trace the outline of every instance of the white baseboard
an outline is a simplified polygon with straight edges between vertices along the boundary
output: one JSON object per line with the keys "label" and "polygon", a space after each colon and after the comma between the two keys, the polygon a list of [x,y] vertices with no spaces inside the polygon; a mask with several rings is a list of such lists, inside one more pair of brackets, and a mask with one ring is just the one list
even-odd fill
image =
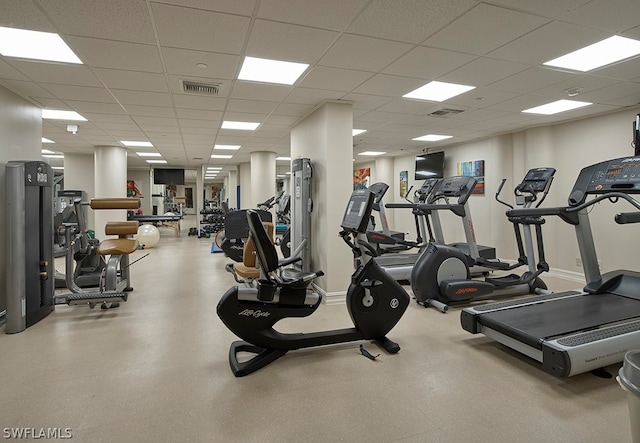
{"label": "white baseboard", "polygon": [[[560,269],[551,269],[548,273],[550,276],[566,280],[581,283],[583,286],[585,283],[585,278],[583,273],[582,273]],[[544,279],[544,273],[540,277]]]}
{"label": "white baseboard", "polygon": [[346,301],[346,291],[332,292],[328,293],[321,288],[314,284],[313,285],[314,289],[317,293],[321,295],[324,304],[344,304]]}

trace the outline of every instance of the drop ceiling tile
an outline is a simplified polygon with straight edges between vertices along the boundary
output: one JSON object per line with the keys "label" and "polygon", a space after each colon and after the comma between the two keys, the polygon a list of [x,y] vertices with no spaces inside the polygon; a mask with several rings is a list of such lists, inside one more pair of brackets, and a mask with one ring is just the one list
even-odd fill
{"label": "drop ceiling tile", "polygon": [[580,94],[573,99],[581,100],[581,97],[585,94],[603,88],[615,85],[622,82],[616,79],[586,74],[581,74],[561,82],[553,84],[553,85],[535,90],[531,93],[535,95],[571,99],[567,93],[567,89],[574,88],[580,88]]}
{"label": "drop ceiling tile", "polygon": [[433,106],[433,103],[419,100],[413,100],[402,98],[397,98],[377,108],[378,111],[395,113],[412,114],[425,114],[427,109]]}
{"label": "drop ceiling tile", "polygon": [[103,86],[87,66],[83,65],[73,64],[40,63],[31,61],[14,61],[12,65],[29,77],[32,81],[78,86],[101,87]]}
{"label": "drop ceiling tile", "polygon": [[489,57],[510,61],[538,65],[603,39],[611,35],[602,31],[561,22],[553,21],[487,54]]}
{"label": "drop ceiling tile", "polygon": [[476,2],[472,0],[432,0],[428,1],[402,0],[389,1],[383,0],[373,0],[348,28],[347,32],[405,42],[419,43],[451,22],[475,6]]}
{"label": "drop ceiling tile", "polygon": [[640,102],[640,84],[631,82],[621,82],[616,84],[604,87],[593,91],[580,94],[576,99],[589,102],[596,103],[603,105],[628,106],[637,106]]}
{"label": "drop ceiling tile", "polygon": [[256,57],[309,64],[314,63],[322,56],[337,38],[339,33],[320,29],[263,20],[256,20],[253,25],[246,49],[246,55]]}
{"label": "drop ceiling tile", "polygon": [[425,84],[424,80],[415,78],[403,77],[385,74],[377,74],[356,88],[353,92],[360,94],[366,94],[396,98],[400,97],[405,94],[420,87]]}
{"label": "drop ceiling tile", "polygon": [[63,85],[44,83],[40,83],[41,86],[50,92],[55,96],[63,100],[83,100],[106,103],[115,103],[113,96],[105,89],[101,87],[99,88],[81,86]]}
{"label": "drop ceiling tile", "polygon": [[392,101],[393,97],[389,97],[374,95],[353,93],[349,93],[342,98],[344,100],[353,102],[353,109],[356,110],[357,109],[372,110]]}
{"label": "drop ceiling tile", "polygon": [[56,99],[55,95],[49,90],[44,88],[36,82],[7,79],[2,81],[12,89],[20,92],[20,94],[26,97],[33,97],[36,99],[40,98],[45,99]]}
{"label": "drop ceiling tile", "polygon": [[27,29],[46,32],[57,32],[55,28],[34,2],[31,0],[2,0],[0,19],[0,26],[11,27],[22,29]]}
{"label": "drop ceiling tile", "polygon": [[534,13],[545,17],[554,18],[560,17],[565,13],[576,9],[582,5],[592,1],[590,0],[564,0],[560,2],[556,0],[537,0],[533,2],[529,0],[492,0],[492,4],[500,5],[517,10]]}
{"label": "drop ceiling tile", "polygon": [[183,6],[192,8],[242,15],[251,15],[255,6],[256,0],[217,0],[213,2],[210,0],[153,0],[157,3],[164,3]]}
{"label": "drop ceiling tile", "polygon": [[515,11],[481,3],[422,43],[425,45],[455,51],[483,55],[549,22],[549,20],[535,15]]}
{"label": "drop ceiling tile", "polygon": [[160,44],[163,46],[232,54],[240,54],[249,28],[250,18],[233,15],[154,3],[150,3]]}
{"label": "drop ceiling tile", "polygon": [[[241,57],[237,55],[233,55],[166,47],[162,47],[161,50],[165,64],[167,73],[176,75],[229,80],[234,79],[239,71]],[[206,64],[207,68],[199,68],[196,64]]]}
{"label": "drop ceiling tile", "polygon": [[343,34],[338,40],[318,63],[320,65],[333,67],[375,72],[379,71],[409,51],[412,47],[408,44],[373,38],[347,34]]}
{"label": "drop ceiling tile", "polygon": [[105,121],[98,123],[96,123],[102,130],[107,131],[117,130],[120,131],[132,131],[136,132],[140,130],[139,126],[133,122],[127,123],[129,122],[122,122]]}
{"label": "drop ceiling tile", "polygon": [[114,123],[118,123],[135,124],[133,120],[128,115],[114,114],[104,114],[89,112],[83,114],[84,117],[95,124],[99,126],[103,123],[109,122]]}
{"label": "drop ceiling tile", "polygon": [[171,98],[168,93],[164,93],[143,91],[139,91],[115,89],[111,89],[112,92],[121,104],[126,105],[132,104],[137,105],[168,107],[172,106]]}
{"label": "drop ceiling tile", "polygon": [[297,121],[298,117],[294,116],[283,115],[279,115],[271,114],[264,123],[280,125],[285,125],[289,127]]}
{"label": "drop ceiling tile", "polygon": [[596,76],[602,76],[615,79],[636,81],[640,75],[640,57],[635,57],[637,58],[628,59],[610,66],[590,71],[589,74]]}
{"label": "drop ceiling tile", "polygon": [[257,99],[263,101],[268,101],[281,102],[294,88],[290,86],[282,85],[273,85],[269,84],[244,81],[235,81],[230,97],[234,99],[246,99],[250,100]]}
{"label": "drop ceiling tile", "polygon": [[372,73],[363,71],[351,70],[319,66],[312,68],[299,84],[300,87],[319,89],[330,89],[340,91],[350,91],[368,79],[372,77]]}
{"label": "drop ceiling tile", "polygon": [[133,105],[129,104],[126,107],[127,112],[132,116],[163,117],[174,118],[175,116],[175,112],[173,108],[163,107],[145,106]]}
{"label": "drop ceiling tile", "polygon": [[225,106],[227,100],[223,98],[182,94],[173,94],[173,98],[176,108],[180,108],[202,110],[220,111],[224,110]]}
{"label": "drop ceiling tile", "polygon": [[176,108],[176,113],[179,119],[193,119],[198,120],[217,121],[221,120],[223,113],[220,111],[212,111],[196,109],[186,109]]}
{"label": "drop ceiling tile", "polygon": [[261,0],[257,16],[263,18],[327,29],[344,30],[353,20],[361,9],[367,2],[367,0],[323,0],[321,4],[313,2],[305,2],[298,0]]}
{"label": "drop ceiling tile", "polygon": [[279,105],[275,102],[270,101],[248,100],[244,100],[230,99],[227,106],[226,111],[229,112],[245,112],[264,113],[269,114]]}
{"label": "drop ceiling tile", "polygon": [[603,30],[611,33],[618,34],[638,25],[638,18],[635,12],[639,3],[635,0],[594,0],[560,16],[559,19]]}
{"label": "drop ceiling tile", "polygon": [[79,0],[68,0],[61,2],[39,1],[40,5],[52,19],[60,33],[72,35],[83,36],[143,43],[155,43],[154,34],[146,0],[112,0],[101,2],[90,2]]}
{"label": "drop ceiling tile", "polygon": [[450,71],[475,59],[474,55],[465,54],[433,48],[418,46],[407,53],[382,71],[383,73],[412,77],[426,79],[434,79]]}
{"label": "drop ceiling tile", "polygon": [[485,108],[497,103],[517,97],[519,94],[514,92],[504,91],[488,88],[477,88],[452,98],[444,102],[444,107],[456,107]]}
{"label": "drop ceiling tile", "polygon": [[117,41],[104,40],[92,38],[70,36],[67,39],[70,44],[84,63],[93,67],[101,67],[103,68],[162,73],[163,69],[157,46]]}
{"label": "drop ceiling tile", "polygon": [[465,65],[458,68],[442,76],[437,78],[437,80],[480,87],[487,85],[520,72],[527,70],[530,66],[525,64],[508,62],[485,57],[478,58]]}
{"label": "drop ceiling tile", "polygon": [[19,60],[7,58],[6,62],[0,54],[0,79],[6,79],[26,81],[30,80],[25,74],[19,71],[7,61],[9,61],[12,63],[19,63]]}
{"label": "drop ceiling tile", "polygon": [[168,92],[167,82],[164,74],[144,72],[129,71],[112,69],[96,68],[95,70],[96,74],[108,88],[127,90],[149,91],[156,92]]}
{"label": "drop ceiling tile", "polygon": [[538,67],[534,67],[493,83],[488,86],[490,89],[494,89],[518,93],[528,93],[539,89],[551,85],[574,78],[574,74],[564,72],[555,70]]}
{"label": "drop ceiling tile", "polygon": [[306,104],[286,103],[282,103],[277,106],[273,114],[277,114],[285,116],[291,116],[297,119],[298,116],[306,115],[313,110],[314,106],[313,104]]}
{"label": "drop ceiling tile", "polygon": [[554,100],[538,96],[526,94],[522,94],[513,98],[488,107],[486,109],[506,112],[519,113],[523,110],[542,105]]}
{"label": "drop ceiling tile", "polygon": [[125,114],[125,112],[119,104],[115,103],[102,103],[86,101],[65,100],[65,103],[69,106],[74,110],[82,115],[84,111],[85,112],[92,112],[102,114]]}
{"label": "drop ceiling tile", "polygon": [[296,88],[287,98],[287,102],[290,103],[317,105],[327,100],[339,100],[346,94],[341,91],[334,91],[317,89],[301,88]]}

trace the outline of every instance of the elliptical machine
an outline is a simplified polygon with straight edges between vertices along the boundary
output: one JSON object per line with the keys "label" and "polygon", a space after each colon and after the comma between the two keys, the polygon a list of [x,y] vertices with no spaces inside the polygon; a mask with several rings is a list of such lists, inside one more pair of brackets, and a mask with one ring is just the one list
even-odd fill
{"label": "elliptical machine", "polygon": [[[362,340],[377,340],[388,353],[398,353],[400,346],[385,336],[398,323],[409,303],[409,296],[403,288],[377,265],[373,256],[376,250],[366,242],[366,231],[373,203],[373,194],[366,189],[353,192],[343,219],[340,235],[359,260],[359,265],[352,275],[352,280],[346,295],[346,303],[354,328],[308,333],[284,334],[273,329],[274,324],[286,317],[307,317],[316,310],[321,302],[321,296],[309,288],[309,284],[316,278],[323,275],[322,271],[305,272],[283,267],[292,261],[279,262],[276,249],[263,228],[259,215],[253,210],[246,211],[251,237],[254,242],[262,274],[256,288],[231,287],[222,297],[217,307],[218,316],[231,331],[243,340],[232,343],[229,353],[229,361],[233,374],[238,377],[245,376],[262,368],[284,355],[290,350]],[[256,354],[249,361],[238,362],[238,355],[241,351]]]}
{"label": "elliptical machine", "polygon": [[[541,225],[545,222],[542,217],[509,217],[509,221],[513,224],[519,255],[517,262],[512,264],[495,259],[485,259],[479,256],[467,205],[467,200],[475,184],[475,178],[458,176],[443,179],[440,184],[439,192],[461,194],[457,204],[436,205],[430,204],[418,206],[425,210],[450,210],[464,218],[468,218],[465,228],[471,255],[466,255],[457,248],[435,243],[430,243],[416,262],[411,275],[411,286],[417,302],[425,307],[432,306],[444,313],[448,310],[448,304],[469,302],[475,299],[491,296],[495,297],[546,292],[547,286],[538,276],[550,269],[545,260]],[[528,171],[523,180],[514,190],[516,204],[528,209],[538,198],[538,194],[543,193],[536,207],[540,205],[546,197],[555,173],[555,168],[536,168]],[[500,277],[487,277],[483,280],[472,280],[470,270],[475,264],[493,270],[508,271],[527,265],[529,270],[520,275],[511,274]],[[531,226],[535,226],[539,262],[535,264],[535,258]],[[505,183],[503,179],[495,196],[497,201],[512,209],[511,205],[500,200],[499,195]]]}

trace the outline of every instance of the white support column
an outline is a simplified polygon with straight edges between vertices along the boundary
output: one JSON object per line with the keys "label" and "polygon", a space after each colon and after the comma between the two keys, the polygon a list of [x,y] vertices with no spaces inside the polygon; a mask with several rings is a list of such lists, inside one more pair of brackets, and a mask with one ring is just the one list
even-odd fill
{"label": "white support column", "polygon": [[[257,203],[262,202],[274,196],[276,184],[276,154],[273,152],[261,151],[251,152],[251,196],[252,200],[247,207],[252,208],[256,207]],[[273,209],[271,212],[274,213]]]}
{"label": "white support column", "polygon": [[313,208],[311,227],[313,234],[311,244],[311,270],[323,270],[326,275],[314,281],[327,302],[343,301],[353,272],[353,257],[351,252],[338,235],[345,208],[352,191],[353,159],[353,141],[352,137],[353,115],[351,103],[339,102],[326,102],[296,124],[291,130],[291,158],[310,158],[313,169],[312,190]]}
{"label": "white support column", "polygon": [[[126,197],[127,183],[127,151],[124,147],[108,146],[99,146],[95,148],[94,157],[94,166],[95,174],[94,178],[95,194],[95,198],[116,197]],[[101,239],[105,238],[104,229],[107,221],[122,221],[126,220],[126,210],[99,210],[94,212],[96,237]]]}
{"label": "white support column", "polygon": [[[394,177],[394,162],[393,158],[377,158],[375,161],[375,169],[374,182],[383,182],[387,184],[389,188],[383,200],[383,203],[390,203],[396,201],[397,197],[397,190],[399,187],[396,182],[399,180]],[[395,219],[396,213],[401,212],[400,216],[407,216],[407,211],[397,210],[392,209],[385,212],[389,224],[389,228],[393,230],[396,224]]]}
{"label": "white support column", "polygon": [[252,208],[255,203],[250,203],[252,202],[251,187],[251,163],[241,163],[239,166],[239,173],[240,195],[240,203],[236,209],[241,209]]}
{"label": "white support column", "polygon": [[[94,170],[94,156],[86,154],[65,154],[64,163],[64,190],[80,190],[85,191],[87,201],[95,196],[95,185],[94,181],[95,177]],[[86,220],[88,229],[95,230],[95,215],[94,211],[89,209],[85,211]]]}
{"label": "white support column", "polygon": [[238,183],[238,170],[234,169],[229,170],[229,174],[227,184],[228,182],[228,201],[229,207],[235,207],[235,208],[239,207],[237,191]]}

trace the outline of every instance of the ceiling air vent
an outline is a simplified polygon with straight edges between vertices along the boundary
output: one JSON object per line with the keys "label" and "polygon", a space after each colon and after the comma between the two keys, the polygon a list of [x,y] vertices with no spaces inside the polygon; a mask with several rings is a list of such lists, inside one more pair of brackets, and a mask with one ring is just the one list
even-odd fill
{"label": "ceiling air vent", "polygon": [[183,90],[188,93],[200,94],[207,95],[218,95],[220,84],[212,84],[202,83],[187,81],[183,81]]}
{"label": "ceiling air vent", "polygon": [[443,117],[451,115],[455,115],[464,112],[464,110],[448,108],[444,108],[429,114],[428,115],[436,117]]}

